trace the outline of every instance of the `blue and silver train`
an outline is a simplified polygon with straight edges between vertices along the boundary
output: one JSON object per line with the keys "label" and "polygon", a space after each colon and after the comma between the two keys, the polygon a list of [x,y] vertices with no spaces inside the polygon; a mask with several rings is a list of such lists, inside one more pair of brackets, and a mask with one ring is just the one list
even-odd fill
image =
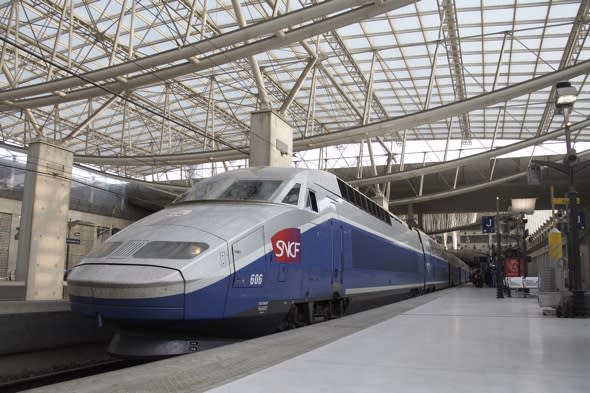
{"label": "blue and silver train", "polygon": [[83,259],[68,275],[68,287],[72,310],[129,328],[225,332],[231,335],[252,335],[306,324],[339,316],[347,311],[392,301],[401,296],[415,295],[468,281],[469,268],[432,239],[417,229],[413,229],[332,174],[321,171],[292,168],[260,167],[227,172],[199,182],[170,206],[131,225],[108,239],[102,246]]}

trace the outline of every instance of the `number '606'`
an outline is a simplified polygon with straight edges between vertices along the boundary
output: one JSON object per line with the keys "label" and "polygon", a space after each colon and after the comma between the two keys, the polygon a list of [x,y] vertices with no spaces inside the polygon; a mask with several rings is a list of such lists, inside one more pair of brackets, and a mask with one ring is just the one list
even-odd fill
{"label": "number '606'", "polygon": [[263,274],[251,274],[250,279],[250,285],[253,286],[257,286],[262,285],[263,281]]}

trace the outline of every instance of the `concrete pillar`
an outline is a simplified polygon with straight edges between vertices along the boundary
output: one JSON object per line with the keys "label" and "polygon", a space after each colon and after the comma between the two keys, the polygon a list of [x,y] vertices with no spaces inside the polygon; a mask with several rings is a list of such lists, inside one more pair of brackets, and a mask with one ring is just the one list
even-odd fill
{"label": "concrete pillar", "polygon": [[458,248],[458,233],[457,231],[453,231],[452,234],[452,240],[453,250],[457,250]]}
{"label": "concrete pillar", "polygon": [[446,232],[444,233],[443,234],[443,244],[445,249],[448,249],[447,245],[448,233]]}
{"label": "concrete pillar", "polygon": [[18,245],[18,238],[17,233],[19,233],[20,219],[20,206],[19,208],[19,213],[12,214],[11,233],[10,243],[9,248],[9,255],[8,266],[9,276],[11,280],[16,280],[16,272]]}
{"label": "concrete pillar", "polygon": [[290,125],[283,120],[280,116],[271,111],[252,112],[251,119],[250,150],[250,167],[259,166],[269,166],[288,167],[292,166],[292,159],[293,131]]}
{"label": "concrete pillar", "polygon": [[37,141],[30,144],[28,152],[20,226],[16,273],[17,280],[26,280],[26,300],[48,300],[61,299],[63,291],[63,280],[65,261],[67,224],[69,209],[70,187],[73,159],[73,153],[60,146],[41,141]]}

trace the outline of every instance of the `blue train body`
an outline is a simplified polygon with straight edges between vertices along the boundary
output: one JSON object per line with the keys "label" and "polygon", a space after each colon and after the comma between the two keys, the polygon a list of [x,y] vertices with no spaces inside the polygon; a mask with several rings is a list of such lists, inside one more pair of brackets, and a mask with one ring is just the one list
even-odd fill
{"label": "blue train body", "polygon": [[468,266],[446,252],[425,234],[413,229],[331,174],[324,172],[291,168],[252,168],[226,173],[200,182],[171,206],[135,223],[112,237],[71,271],[68,282],[72,310],[122,324],[135,324],[197,329],[203,326],[228,327],[235,332],[241,329],[236,320],[249,321],[268,330],[299,325],[338,316],[348,309],[391,301],[397,296],[421,293],[465,282],[468,276]]}

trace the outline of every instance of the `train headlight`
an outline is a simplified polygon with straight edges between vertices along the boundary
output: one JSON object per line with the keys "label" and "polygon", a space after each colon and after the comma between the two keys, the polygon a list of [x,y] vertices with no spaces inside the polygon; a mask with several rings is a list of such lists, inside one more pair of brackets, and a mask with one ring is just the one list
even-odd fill
{"label": "train headlight", "polygon": [[148,243],[132,255],[136,258],[161,259],[191,259],[199,255],[209,248],[208,244],[200,242],[178,242],[158,241],[154,241]]}
{"label": "train headlight", "polygon": [[190,254],[194,257],[198,256],[200,254],[204,251],[204,246],[203,248],[202,244],[195,244],[190,247]]}

